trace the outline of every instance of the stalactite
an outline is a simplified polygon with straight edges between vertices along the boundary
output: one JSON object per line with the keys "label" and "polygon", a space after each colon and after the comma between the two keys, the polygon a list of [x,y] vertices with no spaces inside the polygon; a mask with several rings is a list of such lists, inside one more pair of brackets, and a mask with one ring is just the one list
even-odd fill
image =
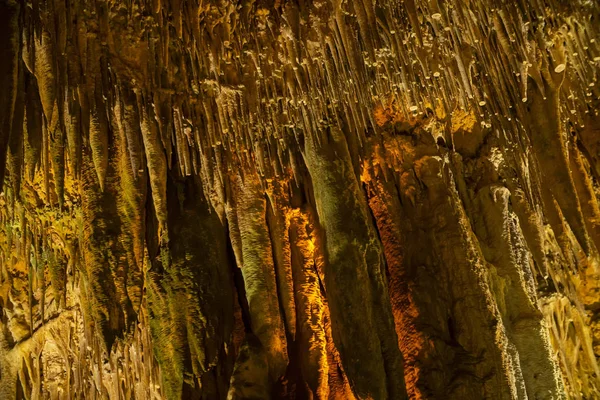
{"label": "stalactite", "polygon": [[248,300],[250,319],[252,330],[259,340],[263,347],[261,351],[266,353],[270,384],[284,376],[288,359],[285,330],[279,307],[279,294],[277,288],[271,242],[266,224],[266,200],[260,196],[260,187],[256,177],[249,175],[243,182],[241,177],[237,177],[235,192],[237,207],[237,216],[240,232],[243,259],[239,266],[243,275],[246,295]]}
{"label": "stalactite", "polygon": [[176,0],[162,1],[0,1],[0,186],[0,398],[304,398],[331,399],[596,398],[599,393],[600,320],[599,227],[600,132],[598,74],[600,66],[600,7],[593,1],[540,0],[519,2],[409,0],[200,2]]}
{"label": "stalactite", "polygon": [[4,61],[0,70],[0,82],[5,92],[0,103],[0,126],[2,130],[0,137],[0,186],[4,181],[7,148],[13,124],[17,124],[21,122],[14,120],[15,112],[15,104],[18,96],[19,80],[19,62],[20,44],[19,40],[20,32],[20,25],[19,21],[20,11],[20,5],[16,2],[11,1],[9,2],[4,2],[0,7],[2,18],[0,21],[2,27],[0,33],[2,38],[0,44],[1,51],[0,55]]}
{"label": "stalactite", "polygon": [[25,85],[24,78],[25,74],[23,65],[20,63],[17,81],[17,92],[11,125],[10,136],[8,147],[6,164],[7,164],[10,176],[9,178],[10,184],[14,191],[14,197],[19,199],[20,195],[23,163],[23,139],[24,125],[25,103]]}
{"label": "stalactite", "polygon": [[298,340],[300,344],[302,374],[313,398],[328,398],[330,393],[328,378],[330,368],[336,368],[335,364],[330,366],[327,358],[327,339],[325,330],[324,313],[325,306],[319,277],[315,262],[315,244],[313,223],[311,213],[296,209],[289,215],[290,221],[290,239],[293,244],[291,251],[291,257],[296,293],[296,301],[299,310],[298,315]]}
{"label": "stalactite", "polygon": [[24,136],[24,164],[28,179],[33,182],[36,169],[40,163],[42,148],[42,118],[41,103],[39,99],[39,92],[34,78],[30,75],[25,78],[26,93],[25,96],[26,100],[25,115],[25,128],[23,132]]}
{"label": "stalactite", "polygon": [[287,333],[294,339],[296,331],[296,313],[294,297],[293,275],[291,262],[291,243],[294,242],[290,238],[288,215],[289,207],[288,201],[286,197],[288,185],[274,182],[267,192],[269,200],[267,204],[266,216],[272,245],[278,291]]}
{"label": "stalactite", "polygon": [[[350,162],[349,152],[342,132],[332,131],[323,134],[329,135],[329,146],[321,148],[307,137],[306,162],[314,181],[316,208],[325,232],[327,263],[325,279],[330,300],[333,335],[350,380],[359,396],[394,397],[405,397],[402,377],[398,373],[402,367],[402,357],[397,347],[396,333],[392,327],[391,310],[389,304],[381,303],[378,297],[387,295],[387,289],[383,287],[383,263],[380,245],[375,239],[373,229],[368,218],[366,207]],[[365,346],[357,350],[352,344],[357,339]],[[364,320],[365,315],[370,316],[369,320]],[[382,337],[377,336],[380,329]]]}

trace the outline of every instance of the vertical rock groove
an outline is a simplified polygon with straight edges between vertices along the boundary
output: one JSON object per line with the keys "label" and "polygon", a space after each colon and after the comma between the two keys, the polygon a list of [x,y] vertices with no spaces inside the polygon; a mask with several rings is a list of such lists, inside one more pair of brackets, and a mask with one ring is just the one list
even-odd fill
{"label": "vertical rock groove", "polygon": [[600,115],[600,5],[590,0],[497,1],[385,0],[0,0],[0,398],[25,399],[600,399]]}

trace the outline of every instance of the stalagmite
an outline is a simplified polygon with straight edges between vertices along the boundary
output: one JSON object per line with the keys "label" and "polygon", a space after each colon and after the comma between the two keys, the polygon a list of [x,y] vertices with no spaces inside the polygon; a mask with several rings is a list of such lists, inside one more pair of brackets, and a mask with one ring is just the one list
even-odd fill
{"label": "stalagmite", "polygon": [[0,0],[0,398],[33,399],[586,399],[600,398],[600,83],[600,5],[590,0],[557,1],[319,0],[202,1],[190,0]]}

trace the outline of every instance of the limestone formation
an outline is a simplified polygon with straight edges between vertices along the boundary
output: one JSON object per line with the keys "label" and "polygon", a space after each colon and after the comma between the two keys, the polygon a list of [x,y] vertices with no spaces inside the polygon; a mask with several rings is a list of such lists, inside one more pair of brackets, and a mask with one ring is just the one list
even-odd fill
{"label": "limestone formation", "polygon": [[600,399],[600,3],[587,0],[0,0],[0,399]]}

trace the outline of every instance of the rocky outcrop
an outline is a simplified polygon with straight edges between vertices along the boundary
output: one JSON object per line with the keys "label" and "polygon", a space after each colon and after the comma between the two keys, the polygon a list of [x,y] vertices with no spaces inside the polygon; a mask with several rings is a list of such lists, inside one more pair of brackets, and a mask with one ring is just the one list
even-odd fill
{"label": "rocky outcrop", "polygon": [[590,399],[600,397],[600,275],[599,138],[600,7],[594,2],[549,0],[511,2],[412,0],[216,1],[6,0],[0,3],[0,82],[4,91],[0,105],[0,398],[221,399],[309,398],[324,399]]}

